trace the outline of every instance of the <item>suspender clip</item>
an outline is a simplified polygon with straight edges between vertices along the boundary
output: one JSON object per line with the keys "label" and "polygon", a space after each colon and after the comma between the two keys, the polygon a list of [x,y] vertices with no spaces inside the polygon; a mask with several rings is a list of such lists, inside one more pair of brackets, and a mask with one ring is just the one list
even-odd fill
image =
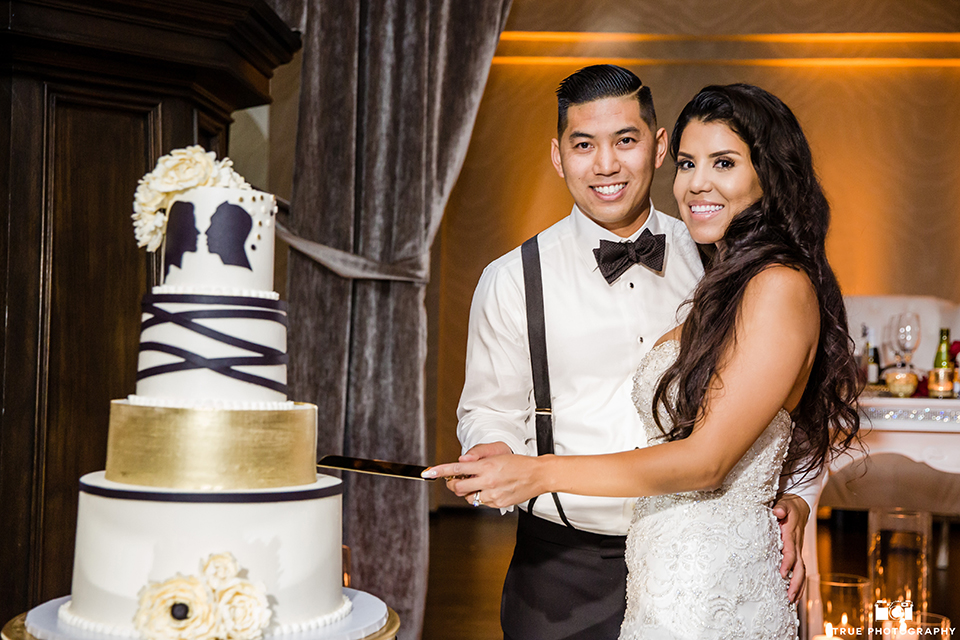
{"label": "suspender clip", "polygon": [[549,416],[553,414],[551,408],[536,408],[535,410],[535,414],[538,415],[545,415]]}

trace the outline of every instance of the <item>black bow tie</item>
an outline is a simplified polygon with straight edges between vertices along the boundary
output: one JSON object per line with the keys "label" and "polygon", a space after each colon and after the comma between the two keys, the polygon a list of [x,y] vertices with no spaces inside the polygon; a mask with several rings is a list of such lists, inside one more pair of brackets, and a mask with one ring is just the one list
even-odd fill
{"label": "black bow tie", "polygon": [[662,270],[665,252],[665,234],[652,234],[649,229],[645,229],[636,241],[614,242],[600,239],[600,247],[593,250],[601,273],[610,285],[618,278],[633,264],[640,263],[657,272]]}

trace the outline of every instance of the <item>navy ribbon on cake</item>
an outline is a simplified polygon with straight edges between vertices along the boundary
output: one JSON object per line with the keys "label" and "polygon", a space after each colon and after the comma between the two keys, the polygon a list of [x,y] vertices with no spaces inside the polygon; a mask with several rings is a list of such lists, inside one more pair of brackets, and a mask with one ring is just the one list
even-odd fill
{"label": "navy ribbon on cake", "polygon": [[[224,296],[177,294],[156,294],[143,296],[142,311],[152,316],[142,322],[142,330],[161,324],[172,323],[216,341],[245,350],[258,355],[208,358],[181,348],[158,342],[141,342],[140,351],[156,351],[179,357],[182,361],[148,368],[138,372],[137,380],[166,373],[198,369],[208,369],[231,378],[271,389],[287,395],[287,385],[275,380],[238,370],[233,367],[284,365],[288,363],[288,355],[282,351],[227,334],[199,323],[197,319],[225,319],[230,318],[253,319],[276,322],[286,327],[285,305],[280,301],[234,296]],[[222,309],[202,309],[174,312],[160,308],[159,303],[182,303],[216,305],[239,305],[262,308]]]}

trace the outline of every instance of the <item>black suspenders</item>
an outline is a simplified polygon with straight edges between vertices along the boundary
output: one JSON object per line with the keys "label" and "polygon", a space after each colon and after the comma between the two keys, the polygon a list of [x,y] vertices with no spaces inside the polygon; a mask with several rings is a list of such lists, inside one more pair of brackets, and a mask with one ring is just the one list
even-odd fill
{"label": "black suspenders", "polygon": [[[536,235],[522,244],[521,251],[525,291],[527,324],[535,403],[535,423],[538,455],[554,454],[554,445],[551,401],[545,335],[544,312],[540,257]],[[551,493],[560,518],[566,526],[573,528],[565,515],[557,493]],[[527,511],[531,516],[538,496],[531,499],[528,504]]]}

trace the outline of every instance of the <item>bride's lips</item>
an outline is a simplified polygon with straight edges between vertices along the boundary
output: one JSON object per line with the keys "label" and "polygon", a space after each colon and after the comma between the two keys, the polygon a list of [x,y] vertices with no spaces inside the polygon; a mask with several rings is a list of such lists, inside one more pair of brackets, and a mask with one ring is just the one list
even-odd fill
{"label": "bride's lips", "polygon": [[608,201],[612,201],[618,199],[623,193],[627,185],[627,182],[620,182],[603,185],[592,185],[590,188],[598,198]]}

